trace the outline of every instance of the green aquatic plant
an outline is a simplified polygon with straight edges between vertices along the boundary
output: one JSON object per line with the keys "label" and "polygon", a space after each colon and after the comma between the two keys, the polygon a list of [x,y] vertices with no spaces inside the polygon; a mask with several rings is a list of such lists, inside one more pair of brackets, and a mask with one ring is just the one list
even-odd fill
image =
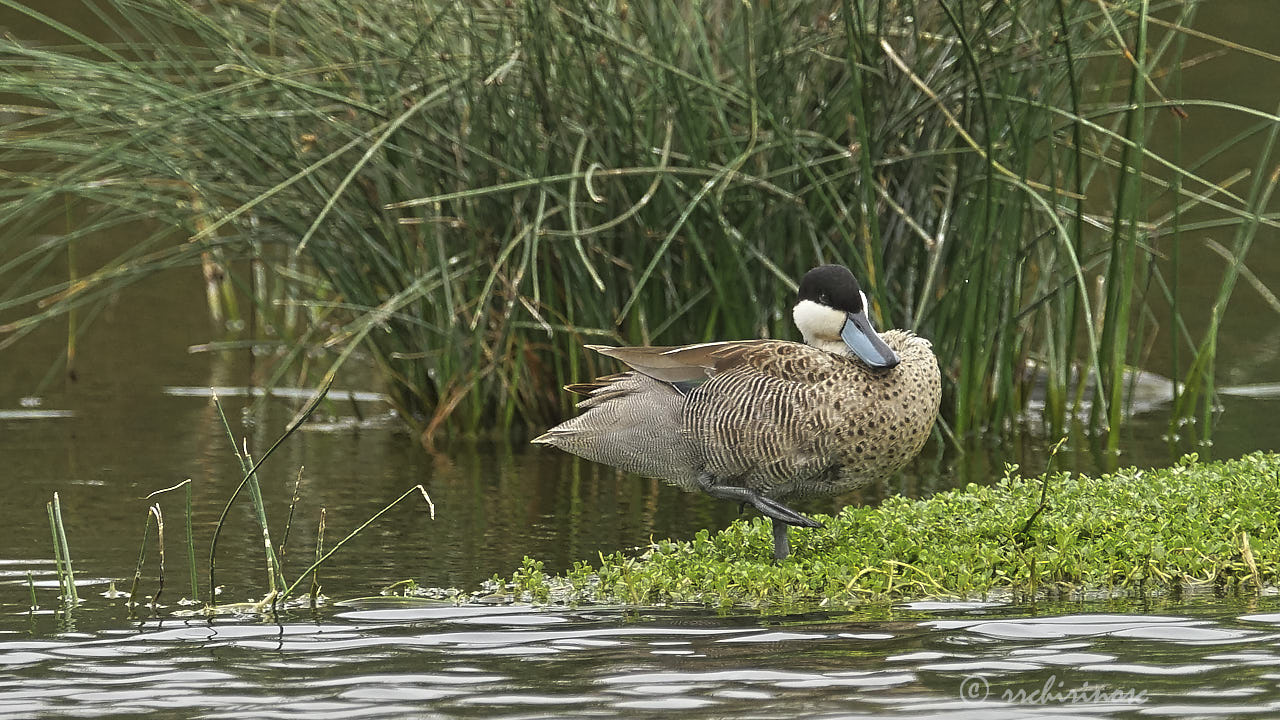
{"label": "green aquatic plant", "polygon": [[56,572],[59,585],[61,607],[68,611],[73,609],[80,603],[73,569],[71,555],[62,515],[59,495],[55,492],[51,501],[45,504],[52,536]]}
{"label": "green aquatic plant", "polygon": [[[382,376],[402,417],[425,434],[549,423],[569,411],[557,387],[604,371],[579,350],[583,342],[678,344],[716,338],[787,337],[794,278],[819,261],[842,261],[866,280],[883,327],[905,327],[932,339],[946,366],[945,424],[960,438],[1002,431],[1021,417],[1037,377],[1022,371],[1032,360],[1047,383],[1044,418],[1056,435],[1091,407],[1091,428],[1106,429],[1113,450],[1123,415],[1125,367],[1142,364],[1157,321],[1169,329],[1183,390],[1178,413],[1193,418],[1211,407],[1217,323],[1254,235],[1279,223],[1268,210],[1278,117],[1272,110],[1177,95],[1185,39],[1275,63],[1280,57],[1195,31],[1196,0],[1150,8],[1147,1],[1018,3],[969,0],[634,3],[592,0],[319,0],[289,4],[160,0],[85,1],[88,32],[47,15],[34,3],[0,0],[27,30],[0,37],[0,86],[7,123],[0,140],[0,231],[13,240],[0,251],[0,353],[53,317],[71,316],[68,352],[115,292],[157,271],[203,269],[215,320],[236,322],[222,346],[278,343],[281,351],[265,380],[314,378],[318,356],[336,366],[354,351]],[[1162,254],[1176,259],[1186,231],[1236,228],[1212,324],[1197,336]],[[1153,137],[1180,133],[1181,117],[1211,111],[1243,117],[1250,125],[1203,156],[1173,161]],[[1223,178],[1204,169],[1215,156],[1240,147],[1257,148],[1257,170]]]}
{"label": "green aquatic plant", "polygon": [[773,561],[769,525],[760,519],[737,521],[721,532],[701,531],[689,542],[658,541],[638,554],[617,552],[592,563],[580,562],[560,576],[549,576],[540,562],[529,557],[507,582],[518,596],[537,602],[676,603],[772,607],[807,605],[846,606],[865,602],[928,597],[970,598],[1015,593],[1030,598],[1092,592],[1175,592],[1192,587],[1232,588],[1254,592],[1280,584],[1280,455],[1256,453],[1232,461],[1205,463],[1190,455],[1173,467],[1156,470],[1126,469],[1098,477],[1061,473],[1025,479],[1011,466],[1003,479],[990,486],[971,485],[918,500],[895,496],[874,507],[847,507],[819,529],[794,533],[792,558]]}
{"label": "green aquatic plant", "polygon": [[[294,484],[282,539],[278,545],[273,544],[262,491],[257,479],[257,471],[293,433],[297,431],[320,405],[334,378],[329,374],[320,388],[294,417],[280,436],[255,460],[250,454],[246,440],[243,445],[238,443],[216,394],[212,398],[243,475],[228,499],[214,528],[209,550],[208,563],[209,592],[207,602],[197,612],[211,615],[272,613],[283,608],[296,606],[298,602],[294,600],[300,585],[309,578],[308,604],[313,608],[318,604],[319,588],[318,569],[340,550],[389,511],[411,497],[420,495],[434,520],[435,506],[423,485],[415,485],[387,504],[325,551],[326,511],[320,508],[314,560],[291,581],[286,574],[284,559],[289,532],[293,522],[302,474],[301,468]],[[247,488],[260,532],[264,567],[267,574],[263,598],[256,602],[217,603],[218,586],[216,580],[218,546],[230,511]],[[138,607],[138,593],[153,520],[156,527],[158,559],[158,585],[150,604],[157,608],[164,585],[164,524],[160,504],[157,500],[148,508],[129,600],[130,607]],[[191,510],[190,479],[147,495],[147,501],[180,488],[185,489],[187,524],[186,541],[191,583],[190,605],[198,602],[195,550],[191,526]],[[54,517],[54,504],[50,503],[51,524]],[[55,527],[55,542],[59,532]],[[70,574],[69,560],[66,572]]]}

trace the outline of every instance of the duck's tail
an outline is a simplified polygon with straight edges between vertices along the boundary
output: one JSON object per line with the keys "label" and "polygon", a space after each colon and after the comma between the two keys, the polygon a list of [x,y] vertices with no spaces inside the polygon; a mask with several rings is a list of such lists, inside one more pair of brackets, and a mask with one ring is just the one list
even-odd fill
{"label": "duck's tail", "polygon": [[668,480],[678,485],[692,487],[697,478],[697,460],[681,429],[681,411],[685,397],[670,384],[636,372],[626,372],[572,388],[588,396],[579,405],[585,412],[556,426],[534,439],[533,443],[551,445],[576,455],[630,472]]}

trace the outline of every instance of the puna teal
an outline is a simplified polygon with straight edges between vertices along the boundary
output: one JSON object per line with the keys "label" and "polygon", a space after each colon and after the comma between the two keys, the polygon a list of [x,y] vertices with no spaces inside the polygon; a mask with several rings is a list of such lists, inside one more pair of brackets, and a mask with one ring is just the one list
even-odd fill
{"label": "puna teal", "polygon": [[902,329],[878,333],[869,319],[867,299],[847,267],[826,264],[809,271],[801,281],[793,318],[806,343],[771,340],[724,341],[672,347],[587,347],[627,365],[629,370],[565,388],[587,397],[578,406],[584,411],[533,440],[623,470],[666,480],[682,488],[753,506],[772,520],[775,558],[789,555],[788,526],[819,527],[820,523],[785,506],[782,499],[841,494],[892,474],[917,454],[928,437],[937,415],[941,390],[938,364],[928,341]]}

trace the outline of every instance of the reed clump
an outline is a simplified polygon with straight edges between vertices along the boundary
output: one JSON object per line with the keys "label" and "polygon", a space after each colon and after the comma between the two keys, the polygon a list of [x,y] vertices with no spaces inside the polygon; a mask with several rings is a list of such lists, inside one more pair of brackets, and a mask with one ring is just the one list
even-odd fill
{"label": "reed clump", "polygon": [[[864,280],[883,325],[907,327],[931,338],[946,367],[945,422],[960,436],[1003,429],[1020,417],[1036,378],[1022,370],[1033,360],[1048,388],[1044,417],[1055,433],[1089,409],[1092,428],[1117,430],[1123,418],[1125,367],[1142,364],[1158,319],[1173,338],[1183,417],[1209,411],[1219,305],[1201,335],[1185,330],[1174,262],[1186,231],[1227,225],[1237,231],[1220,282],[1223,307],[1256,231],[1277,221],[1263,215],[1273,187],[1275,113],[1174,95],[1185,41],[1199,1],[1175,2],[1154,16],[1144,1],[1007,3],[976,0],[638,3],[604,0],[490,2],[323,0],[291,4],[125,0],[85,3],[107,35],[86,36],[15,0],[0,0],[59,37],[52,45],[0,38],[0,89],[10,121],[0,140],[0,232],[21,237],[57,221],[61,230],[0,254],[0,351],[50,317],[101,304],[122,287],[160,269],[203,266],[214,308],[237,296],[249,301],[252,338],[285,340],[272,377],[311,371],[318,350],[340,365],[356,347],[386,381],[397,407],[417,429],[471,431],[554,420],[568,411],[558,386],[606,369],[580,351],[583,342],[675,344],[717,338],[792,337],[785,308],[800,273],[819,261],[844,261]],[[1232,178],[1202,176],[1203,157],[1169,161],[1150,142],[1209,104],[1253,119],[1253,127],[1212,152],[1251,142],[1259,148],[1257,168]],[[137,228],[146,227],[94,268],[81,251],[65,281],[51,282],[44,270],[112,229]],[[1241,50],[1226,40],[1197,38],[1216,49]]]}

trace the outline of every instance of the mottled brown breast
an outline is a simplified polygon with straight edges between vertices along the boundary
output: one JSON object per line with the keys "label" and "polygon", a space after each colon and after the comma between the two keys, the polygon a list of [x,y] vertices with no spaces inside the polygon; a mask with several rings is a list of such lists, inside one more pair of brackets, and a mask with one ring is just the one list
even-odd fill
{"label": "mottled brown breast", "polygon": [[916,455],[927,439],[936,417],[940,398],[940,375],[929,342],[903,331],[888,331],[882,335],[903,361],[890,370],[872,370],[850,356],[837,355],[803,344],[778,341],[755,343],[715,370],[709,379],[691,393],[681,416],[684,432],[705,463],[705,470],[721,481],[742,485],[772,497],[837,494],[893,473]]}

